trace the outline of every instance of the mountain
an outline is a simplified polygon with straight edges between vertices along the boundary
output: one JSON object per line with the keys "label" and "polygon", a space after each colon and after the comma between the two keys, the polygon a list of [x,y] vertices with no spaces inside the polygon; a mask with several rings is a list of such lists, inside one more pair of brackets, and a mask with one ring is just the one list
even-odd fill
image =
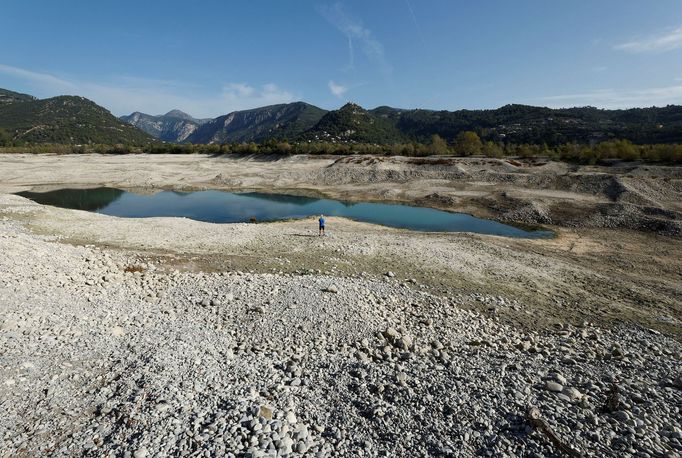
{"label": "mountain", "polygon": [[249,110],[237,111],[221,116],[203,124],[187,138],[188,142],[197,144],[206,143],[212,143],[264,141],[271,139],[295,139],[312,127],[322,118],[327,111],[303,102],[294,102],[295,103],[273,105]]}
{"label": "mountain", "polygon": [[147,133],[153,137],[163,141],[179,143],[185,141],[190,135],[196,131],[198,127],[209,120],[203,119],[197,119],[179,110],[172,110],[164,115],[153,116],[144,113],[136,112],[129,115],[120,117],[121,120],[130,124]]}
{"label": "mountain", "polygon": [[382,106],[368,111],[355,104],[349,103],[339,109],[328,112],[315,126],[303,134],[301,138],[306,140],[337,141],[372,143],[429,142],[432,135],[436,134],[451,142],[461,131],[475,131],[485,140],[502,142],[544,144],[555,145],[571,142],[588,143],[611,139],[626,139],[636,143],[669,143],[682,142],[682,106],[653,107],[622,110],[608,110],[591,107],[555,109],[522,105],[509,105],[490,110],[473,110],[441,111],[418,109],[407,110]]}
{"label": "mountain", "polygon": [[507,105],[497,109],[485,110],[436,111],[428,110],[398,110],[385,108],[373,110],[379,112],[405,136],[415,141],[426,142],[434,133],[450,141],[460,132],[468,130],[476,132],[485,140],[519,143],[527,143],[556,145],[571,142],[588,143],[616,138],[629,140],[635,143],[669,143],[682,141],[682,106],[653,107],[622,110],[609,110],[590,107],[555,109],[522,105]]}
{"label": "mountain", "polygon": [[303,134],[303,139],[325,141],[353,141],[367,143],[393,143],[410,140],[404,134],[397,129],[395,119],[382,115],[381,111],[376,113],[366,110],[354,103],[348,103],[339,109],[328,112],[321,118],[317,124]]}
{"label": "mountain", "polygon": [[203,144],[218,143],[261,142],[271,140],[353,142],[384,144],[412,142],[428,143],[435,133],[450,143],[461,131],[474,131],[485,141],[521,144],[556,145],[573,142],[587,144],[613,139],[625,139],[637,144],[682,143],[682,106],[674,106],[610,110],[586,107],[556,109],[514,104],[495,109],[444,111],[417,109],[404,109],[382,106],[369,110],[351,102],[336,110],[328,111],[303,102],[275,105],[233,112],[211,120],[197,119],[179,110],[173,110],[163,115],[153,116],[138,112],[118,118],[88,99],[75,96],[62,96],[41,100],[26,94],[0,89],[0,139],[3,145],[22,142],[80,144],[93,143],[138,145],[154,142],[156,138],[167,142]]}
{"label": "mountain", "polygon": [[0,106],[6,105],[6,104],[36,100],[36,98],[30,95],[26,94],[19,93],[3,89],[0,88]]}
{"label": "mountain", "polygon": [[155,140],[143,132],[119,120],[104,108],[85,98],[76,96],[61,96],[45,99],[36,99],[32,97],[3,90],[2,94],[9,98],[14,98],[13,102],[0,104],[0,129],[7,131],[14,142],[80,144],[94,143],[139,145],[151,142]]}

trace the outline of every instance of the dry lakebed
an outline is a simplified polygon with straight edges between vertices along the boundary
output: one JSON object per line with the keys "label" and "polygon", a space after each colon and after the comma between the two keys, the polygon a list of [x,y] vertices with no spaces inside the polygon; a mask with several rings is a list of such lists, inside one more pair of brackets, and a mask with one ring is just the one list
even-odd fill
{"label": "dry lakebed", "polygon": [[[182,155],[0,155],[0,457],[70,456],[117,457],[213,456],[248,457],[305,456],[679,457],[682,453],[682,168],[618,163],[607,166],[581,166],[557,162],[467,158],[337,157],[253,157]],[[329,215],[326,237],[317,236],[317,217],[269,222],[218,224],[173,217],[125,218],[40,204],[15,193],[102,187],[152,195],[162,190],[257,192],[361,202],[401,203],[469,214],[526,228],[539,226],[557,235],[536,239],[458,232],[411,231]]]}

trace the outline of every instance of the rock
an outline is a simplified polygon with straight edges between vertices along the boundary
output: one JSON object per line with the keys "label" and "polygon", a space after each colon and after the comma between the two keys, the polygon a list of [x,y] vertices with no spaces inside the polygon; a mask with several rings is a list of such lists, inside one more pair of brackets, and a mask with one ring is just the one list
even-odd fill
{"label": "rock", "polygon": [[559,383],[552,381],[546,381],[545,384],[545,389],[552,392],[557,392],[557,393],[562,391],[564,387]]}
{"label": "rock", "polygon": [[288,411],[286,417],[286,419],[288,423],[293,424],[297,423],[297,419],[293,411]]}
{"label": "rock", "polygon": [[263,405],[261,405],[259,411],[259,415],[267,420],[272,420],[273,416],[273,408],[269,406]]}
{"label": "rock", "polygon": [[113,326],[110,331],[112,335],[116,337],[120,337],[124,335],[125,333],[123,327],[119,326]]}
{"label": "rock", "polygon": [[626,422],[630,419],[630,415],[625,411],[619,410],[621,411],[617,411],[613,412],[613,417],[619,421],[622,422]]}
{"label": "rock", "polygon": [[400,335],[397,330],[391,327],[389,327],[383,332],[383,336],[390,342],[397,342],[397,341],[400,337]]}
{"label": "rock", "polygon": [[332,284],[323,289],[324,292],[334,293],[335,294],[339,292],[338,288],[336,285]]}
{"label": "rock", "polygon": [[385,275],[390,278],[391,278],[395,277],[395,273],[391,271],[387,271]]}
{"label": "rock", "polygon": [[412,337],[405,335],[400,339],[399,338],[398,344],[397,346],[404,350],[409,350],[413,345]]}
{"label": "rock", "polygon": [[581,392],[575,388],[571,387],[567,387],[562,390],[563,394],[567,396],[570,400],[577,400],[583,397]]}
{"label": "rock", "polygon": [[522,341],[524,342],[520,342],[517,346],[518,349],[523,351],[527,351],[532,347],[532,343],[529,341]]}
{"label": "rock", "polygon": [[676,378],[673,383],[673,386],[678,389],[681,390],[682,390],[682,375],[681,375],[677,377]]}
{"label": "rock", "polygon": [[555,373],[551,374],[551,376],[555,381],[562,385],[566,385],[567,384],[567,380],[562,374],[558,373]]}
{"label": "rock", "polygon": [[147,456],[148,452],[146,447],[142,446],[135,451],[133,455],[134,458],[144,458]]}
{"label": "rock", "polygon": [[213,306],[220,306],[222,305],[220,301],[216,299],[212,299],[210,302],[210,305]]}
{"label": "rock", "polygon": [[278,449],[278,455],[290,455],[292,452],[293,441],[290,437],[286,436],[287,437],[282,438]]}
{"label": "rock", "polygon": [[211,305],[211,302],[207,299],[203,299],[200,303],[201,306],[203,307],[207,307]]}

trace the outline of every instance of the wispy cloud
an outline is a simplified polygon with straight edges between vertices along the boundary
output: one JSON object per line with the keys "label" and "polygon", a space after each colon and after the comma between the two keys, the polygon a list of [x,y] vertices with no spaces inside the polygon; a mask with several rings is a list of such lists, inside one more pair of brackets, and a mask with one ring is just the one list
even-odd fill
{"label": "wispy cloud", "polygon": [[427,47],[426,44],[421,28],[419,24],[410,0],[405,0],[405,2],[412,18],[418,36],[425,51]]}
{"label": "wispy cloud", "polygon": [[664,52],[682,48],[682,26],[669,29],[662,32],[642,38],[636,38],[630,41],[616,45],[613,49],[635,53],[653,53]]}
{"label": "wispy cloud", "polygon": [[332,94],[338,98],[340,98],[348,91],[348,87],[340,84],[335,83],[333,80],[330,80],[328,84],[329,89]]}
{"label": "wispy cloud", "polygon": [[177,81],[153,79],[128,76],[116,76],[103,83],[56,76],[51,74],[0,64],[0,76],[20,82],[34,90],[36,95],[47,97],[64,94],[84,96],[105,107],[117,115],[127,114],[137,110],[152,114],[160,114],[176,108],[198,117],[213,117],[233,111],[281,103],[286,103],[301,99],[295,93],[283,89],[271,83],[260,86],[243,83],[227,83],[212,92],[208,93],[199,86]]}
{"label": "wispy cloud", "polygon": [[317,9],[327,21],[348,38],[349,52],[349,68],[355,68],[354,56],[353,41],[360,43],[360,49],[367,59],[376,65],[385,76],[389,76],[393,70],[391,66],[386,59],[384,46],[373,34],[371,30],[363,25],[361,21],[350,16],[345,10],[341,3],[335,3],[334,5],[321,7]]}
{"label": "wispy cloud", "polygon": [[597,107],[614,109],[623,108],[657,106],[663,106],[671,104],[678,104],[682,103],[682,85],[673,85],[675,86],[660,87],[631,90],[604,89],[580,93],[559,95],[539,98],[534,100],[555,107],[580,106],[588,105]]}

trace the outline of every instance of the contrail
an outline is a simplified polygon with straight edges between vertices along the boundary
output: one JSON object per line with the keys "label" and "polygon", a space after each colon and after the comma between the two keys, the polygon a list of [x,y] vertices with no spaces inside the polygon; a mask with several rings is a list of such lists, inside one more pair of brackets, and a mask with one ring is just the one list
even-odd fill
{"label": "contrail", "polygon": [[425,40],[420,27],[417,21],[417,19],[411,4],[410,0],[405,0],[405,2],[409,10],[416,29],[420,39],[425,49],[427,48]]}

